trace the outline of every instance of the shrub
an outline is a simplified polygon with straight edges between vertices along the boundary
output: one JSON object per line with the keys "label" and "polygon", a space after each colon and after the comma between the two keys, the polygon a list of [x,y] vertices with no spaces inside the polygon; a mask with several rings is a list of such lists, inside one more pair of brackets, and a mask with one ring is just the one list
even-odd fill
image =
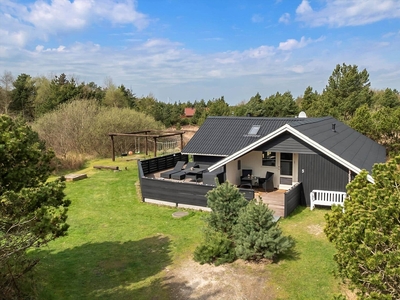
{"label": "shrub", "polygon": [[247,260],[259,260],[263,258],[272,259],[278,255],[290,249],[294,246],[294,241],[291,237],[283,236],[282,232],[273,216],[273,212],[261,200],[257,203],[254,199],[242,210],[239,216],[238,221],[234,228],[234,235],[236,246],[236,253],[238,257]]}
{"label": "shrub", "polygon": [[205,241],[195,249],[194,256],[194,260],[201,264],[208,263],[213,263],[217,266],[221,264],[226,263],[233,262],[236,258],[235,251],[233,243],[225,234],[211,230],[207,230],[205,237]]}
{"label": "shrub", "polygon": [[361,171],[347,187],[348,196],[344,205],[344,214],[340,207],[334,207],[331,213],[326,216],[327,223],[325,232],[329,240],[334,243],[337,252],[334,257],[337,264],[339,274],[342,278],[350,281],[351,287],[357,290],[359,296],[363,299],[400,299],[400,269],[399,265],[400,257],[400,192],[399,188],[400,182],[400,156],[385,164],[375,164],[371,173],[375,183],[370,183],[367,179],[368,172]]}
{"label": "shrub", "polygon": [[233,227],[237,222],[239,215],[240,209],[246,206],[248,202],[240,192],[239,189],[234,186],[228,182],[224,182],[206,194],[208,207],[212,209],[208,219],[208,226],[215,231],[223,233],[230,237],[232,236]]}
{"label": "shrub", "polygon": [[[75,157],[82,155],[90,156],[94,155],[104,157],[111,156],[110,149],[110,139],[107,133],[114,132],[120,133],[127,132],[132,132],[147,129],[162,129],[162,125],[152,118],[134,110],[128,108],[106,107],[102,107],[94,100],[76,100],[72,102],[60,105],[58,109],[47,114],[37,120],[32,126],[38,133],[41,139],[45,140],[47,145],[53,149],[57,156],[65,160],[71,155]],[[135,142],[134,138],[118,137],[115,140],[115,150],[123,152],[127,151]]]}

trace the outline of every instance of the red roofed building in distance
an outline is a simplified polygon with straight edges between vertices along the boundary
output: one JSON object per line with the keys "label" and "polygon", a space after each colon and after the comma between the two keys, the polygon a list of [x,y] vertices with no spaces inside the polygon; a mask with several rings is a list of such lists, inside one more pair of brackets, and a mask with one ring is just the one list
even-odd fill
{"label": "red roofed building in distance", "polygon": [[196,111],[196,109],[194,108],[185,108],[184,113],[185,117],[193,117]]}

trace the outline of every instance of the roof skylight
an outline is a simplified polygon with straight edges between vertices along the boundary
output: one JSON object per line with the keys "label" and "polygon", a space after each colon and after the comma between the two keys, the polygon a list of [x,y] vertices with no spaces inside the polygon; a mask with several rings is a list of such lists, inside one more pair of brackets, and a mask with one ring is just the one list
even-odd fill
{"label": "roof skylight", "polygon": [[260,128],[260,125],[253,125],[251,129],[249,130],[248,135],[256,135],[258,132]]}

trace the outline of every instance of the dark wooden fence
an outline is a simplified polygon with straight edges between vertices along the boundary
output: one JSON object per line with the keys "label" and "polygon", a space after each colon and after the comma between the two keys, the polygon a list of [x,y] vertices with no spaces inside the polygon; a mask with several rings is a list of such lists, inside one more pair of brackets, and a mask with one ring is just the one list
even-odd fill
{"label": "dark wooden fence", "polygon": [[188,155],[185,155],[181,153],[175,153],[173,154],[167,155],[149,159],[141,161],[142,164],[143,174],[146,175],[150,173],[153,173],[168,169],[174,167],[178,161],[183,161],[188,162]]}
{"label": "dark wooden fence", "polygon": [[[180,204],[197,206],[202,207],[207,207],[207,200],[205,196],[207,192],[214,188],[214,186],[185,182],[166,180],[146,177],[142,165],[148,165],[147,161],[138,161],[138,169],[142,196],[142,200],[149,199],[170,202],[176,205]],[[254,191],[249,189],[239,189],[247,200],[250,200],[254,198]]]}
{"label": "dark wooden fence", "polygon": [[287,191],[285,192],[284,197],[284,217],[286,217],[292,213],[296,207],[300,205],[303,191],[303,187],[301,181],[293,186]]}

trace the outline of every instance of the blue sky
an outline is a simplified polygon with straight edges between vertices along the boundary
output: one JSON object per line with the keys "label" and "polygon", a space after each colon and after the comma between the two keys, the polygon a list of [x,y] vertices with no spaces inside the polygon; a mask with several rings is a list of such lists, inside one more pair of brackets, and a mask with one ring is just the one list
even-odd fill
{"label": "blue sky", "polygon": [[119,0],[58,0],[18,1],[0,0],[0,72],[11,71],[15,77],[23,72],[34,76],[72,75],[85,82],[93,81],[102,86],[109,77],[117,85],[123,84],[139,96],[152,94],[160,101],[190,101],[217,98],[224,95],[226,101],[233,105],[247,100],[258,92],[264,98],[279,92],[291,91],[294,97],[302,95],[307,86],[311,86],[319,92],[323,90],[336,64],[356,64],[360,70],[366,68],[370,75],[371,86],[376,89],[393,88],[400,89],[400,0],[197,0]]}

